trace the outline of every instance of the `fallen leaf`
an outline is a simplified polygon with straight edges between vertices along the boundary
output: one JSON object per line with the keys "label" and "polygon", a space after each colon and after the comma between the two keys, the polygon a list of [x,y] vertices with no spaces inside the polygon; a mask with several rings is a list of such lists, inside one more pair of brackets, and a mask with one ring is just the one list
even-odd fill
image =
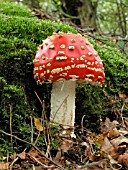
{"label": "fallen leaf", "polygon": [[112,130],[111,128],[108,134],[108,138],[115,138],[119,136],[120,135],[119,130],[116,129],[118,128],[113,128]]}
{"label": "fallen leaf", "polygon": [[122,166],[114,159],[109,155],[107,155],[108,158],[110,162],[111,166],[111,168],[112,166],[114,170],[118,170],[121,169]]}
{"label": "fallen leaf", "polygon": [[5,162],[7,163],[3,162],[0,162],[0,170],[7,170],[9,167],[9,163]]}
{"label": "fallen leaf", "polygon": [[102,159],[102,160],[95,162],[93,162],[87,165],[87,170],[111,170],[111,169],[107,167],[108,163],[108,160],[106,159]]}
{"label": "fallen leaf", "polygon": [[60,149],[64,152],[67,152],[72,145],[73,145],[73,141],[72,140],[64,139],[63,139],[61,143]]}
{"label": "fallen leaf", "polygon": [[117,138],[111,140],[112,145],[116,148],[117,147],[121,144],[124,143],[128,144],[128,138],[124,137],[125,136],[121,136]]}
{"label": "fallen leaf", "polygon": [[34,117],[34,123],[36,127],[37,130],[39,131],[43,131],[44,128],[43,128],[42,124],[39,119]]}
{"label": "fallen leaf", "polygon": [[120,135],[128,135],[128,131],[122,128],[119,130]]}
{"label": "fallen leaf", "polygon": [[110,155],[112,156],[110,157],[115,157],[117,155],[117,151],[116,153],[115,149],[108,139],[107,136],[104,140],[102,145],[101,146],[101,151],[106,153]]}
{"label": "fallen leaf", "polygon": [[126,153],[124,154],[119,156],[118,160],[118,164],[119,163],[123,165],[127,167],[125,168],[128,168],[128,153]]}
{"label": "fallen leaf", "polygon": [[56,155],[53,159],[56,163],[59,163],[62,158],[62,154],[61,156],[62,152],[61,154],[61,149],[58,149],[58,151]]}
{"label": "fallen leaf", "polygon": [[26,158],[26,154],[24,150],[23,153],[22,151],[19,155],[18,153],[18,157],[22,158],[20,159],[25,159]]}

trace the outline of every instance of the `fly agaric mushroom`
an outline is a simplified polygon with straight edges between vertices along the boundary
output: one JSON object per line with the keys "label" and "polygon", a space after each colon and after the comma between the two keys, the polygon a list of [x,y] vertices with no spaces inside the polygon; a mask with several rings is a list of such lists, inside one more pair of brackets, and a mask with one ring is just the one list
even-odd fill
{"label": "fly agaric mushroom", "polygon": [[35,57],[34,62],[34,77],[36,81],[40,84],[44,83],[46,79],[48,83],[49,82],[53,82],[51,97],[51,110],[50,121],[60,124],[65,128],[74,127],[75,113],[75,92],[76,82],[83,83],[89,83],[93,85],[99,85],[103,84],[105,77],[102,61],[93,47],[86,38],[79,34],[67,33],[60,32],[58,33],[53,33],[53,35],[48,37],[47,39],[43,40],[43,44],[39,48]]}

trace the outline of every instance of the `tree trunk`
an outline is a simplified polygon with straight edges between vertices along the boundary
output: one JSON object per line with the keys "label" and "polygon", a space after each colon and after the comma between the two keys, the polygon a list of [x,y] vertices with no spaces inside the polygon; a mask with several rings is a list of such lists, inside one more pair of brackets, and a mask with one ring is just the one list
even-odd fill
{"label": "tree trunk", "polygon": [[99,1],[93,2],[90,0],[82,0],[82,4],[84,4],[80,7],[78,7],[78,14],[82,16],[80,19],[81,25],[83,27],[89,28],[88,27],[92,28],[96,30],[96,18],[97,6],[97,2]]}
{"label": "tree trunk", "polygon": [[[62,5],[63,10],[68,14],[71,15],[72,20],[75,24],[79,25],[84,28],[92,28],[96,30],[96,16],[98,0],[96,2],[92,2],[91,0],[63,0]],[[73,18],[72,16],[76,16],[78,18]]]}

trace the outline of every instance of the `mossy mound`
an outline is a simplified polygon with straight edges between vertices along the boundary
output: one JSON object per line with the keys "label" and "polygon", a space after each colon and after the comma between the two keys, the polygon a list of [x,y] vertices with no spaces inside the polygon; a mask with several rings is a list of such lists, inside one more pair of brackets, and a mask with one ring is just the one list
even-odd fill
{"label": "mossy mound", "polygon": [[[28,139],[30,141],[31,126],[30,119],[30,115],[35,116],[33,115],[41,116],[41,105],[38,99],[39,96],[41,100],[45,100],[46,107],[46,111],[49,115],[50,91],[51,86],[46,84],[41,86],[36,84],[33,77],[33,60],[36,53],[38,47],[46,37],[59,30],[65,32],[71,32],[76,33],[76,30],[67,25],[61,23],[57,23],[46,20],[39,20],[35,18],[31,17],[31,13],[27,9],[26,7],[16,5],[16,4],[7,2],[0,0],[0,6],[1,10],[0,15],[0,78],[0,111],[1,117],[0,124],[0,128],[8,132],[10,131],[10,115],[12,115],[12,130],[14,134],[16,134],[22,138]],[[123,94],[128,95],[128,60],[127,56],[120,52],[116,48],[104,45],[100,46],[94,40],[90,38],[90,42],[92,43],[102,59],[105,66],[106,81],[102,88],[100,87],[93,87],[89,85],[80,85],[77,87],[76,100],[76,122],[80,123],[84,114],[84,121],[87,127],[96,127],[96,122],[101,115],[105,116],[112,112],[113,102],[119,100],[118,107],[119,111],[122,107],[122,103],[119,98],[119,93]],[[5,135],[4,138],[0,138],[0,143],[4,143],[6,140]],[[126,113],[127,106],[125,104],[124,112]]]}

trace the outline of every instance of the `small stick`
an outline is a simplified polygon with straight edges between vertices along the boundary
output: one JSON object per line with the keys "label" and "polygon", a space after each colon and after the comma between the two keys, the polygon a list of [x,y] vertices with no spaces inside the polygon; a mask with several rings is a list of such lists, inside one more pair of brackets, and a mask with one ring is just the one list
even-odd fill
{"label": "small stick", "polygon": [[31,143],[33,143],[33,121],[32,116],[30,116],[31,124]]}
{"label": "small stick", "polygon": [[33,161],[33,159],[44,168],[51,169],[49,168],[54,168],[55,166],[54,165],[48,166],[42,163],[36,158],[30,154],[28,154]]}
{"label": "small stick", "polygon": [[[45,114],[45,101],[44,100],[42,102],[36,91],[35,91],[35,93],[42,107],[41,124],[43,124],[43,128],[45,125],[44,125],[44,121],[46,117],[46,114]],[[48,126],[47,126],[47,122],[46,122],[46,129],[47,129],[47,133],[48,135],[47,138],[48,138],[48,142],[46,138],[46,132],[45,132],[45,128],[44,128],[43,135],[44,135],[44,140],[45,140],[45,143],[47,147],[47,152],[51,156],[49,151],[49,147],[50,147],[50,140],[49,141]],[[38,137],[40,134],[38,134]],[[40,133],[40,132],[39,133]],[[37,139],[38,139],[38,138]]]}
{"label": "small stick", "polygon": [[39,150],[39,148],[34,145],[34,144],[24,140],[14,135],[12,135],[2,130],[0,130],[0,132],[5,134],[6,135],[10,136],[22,142],[30,145],[36,149],[40,154],[42,156],[47,159],[47,160],[51,162],[57,167],[61,170],[66,170],[66,169],[59,165],[54,161],[49,158]]}
{"label": "small stick", "polygon": [[83,133],[84,131],[83,122],[85,115],[83,115],[81,122],[81,127]]}
{"label": "small stick", "polygon": [[122,114],[125,104],[124,102],[121,109],[121,117],[123,125],[124,125],[124,121],[123,114]]}
{"label": "small stick", "polygon": [[[9,103],[10,111],[10,134],[12,135],[12,107]],[[13,146],[12,140],[12,136],[9,137],[11,137],[11,145]]]}

